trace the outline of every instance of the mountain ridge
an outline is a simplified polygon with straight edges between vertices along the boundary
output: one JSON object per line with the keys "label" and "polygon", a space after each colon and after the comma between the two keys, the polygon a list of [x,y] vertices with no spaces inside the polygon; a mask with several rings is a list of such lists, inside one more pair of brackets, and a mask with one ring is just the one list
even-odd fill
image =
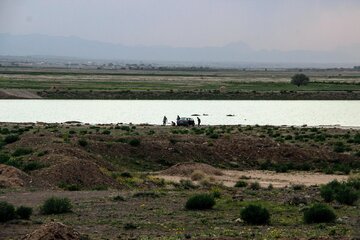
{"label": "mountain ridge", "polygon": [[240,41],[232,43],[219,47],[180,47],[158,46],[128,46],[124,45],[84,39],[76,36],[52,36],[41,34],[15,35],[4,33],[0,33],[0,55],[22,56],[29,55],[41,55],[65,57],[72,57],[98,59],[130,60],[159,61],[225,62],[277,62],[300,63],[308,62],[319,63],[351,63],[360,62],[360,45],[351,46],[347,46],[330,51],[321,51],[299,50],[286,51],[276,50],[255,50],[245,43]]}

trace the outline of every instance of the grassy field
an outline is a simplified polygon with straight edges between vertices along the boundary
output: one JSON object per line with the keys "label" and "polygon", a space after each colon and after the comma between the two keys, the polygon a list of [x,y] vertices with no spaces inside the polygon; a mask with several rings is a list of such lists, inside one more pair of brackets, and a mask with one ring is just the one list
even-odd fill
{"label": "grassy field", "polygon": [[299,87],[289,84],[292,75],[299,72],[294,70],[244,71],[226,70],[195,72],[187,71],[122,71],[98,70],[30,69],[0,69],[0,89],[18,89],[32,91],[45,98],[87,98],[132,99],[136,98],[155,99],[174,99],[181,98],[180,94],[191,99],[253,99],[291,99],[295,98],[304,99],[356,99],[360,98],[360,72],[348,70],[307,70],[301,71],[311,78],[310,84]]}

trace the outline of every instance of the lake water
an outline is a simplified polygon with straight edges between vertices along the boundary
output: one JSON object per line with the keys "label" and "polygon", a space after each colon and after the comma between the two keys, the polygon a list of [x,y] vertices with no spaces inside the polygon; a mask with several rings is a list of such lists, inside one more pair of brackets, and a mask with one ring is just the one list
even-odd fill
{"label": "lake water", "polygon": [[[142,123],[157,124],[161,124],[164,114],[171,121],[175,121],[177,115],[189,117],[193,114],[199,114],[203,125],[208,125],[228,124],[231,125],[241,124],[278,125],[301,125],[306,124],[310,126],[329,125],[336,125],[360,127],[360,101],[236,101],[200,100],[190,101],[180,100],[70,100],[0,100],[0,122],[52,122],[79,121],[85,123],[131,123],[138,124]],[[229,114],[234,115],[229,118]]]}

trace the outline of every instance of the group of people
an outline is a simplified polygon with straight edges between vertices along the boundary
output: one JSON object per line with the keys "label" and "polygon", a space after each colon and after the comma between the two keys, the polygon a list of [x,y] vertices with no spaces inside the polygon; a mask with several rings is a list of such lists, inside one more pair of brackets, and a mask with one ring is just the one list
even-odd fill
{"label": "group of people", "polygon": [[[163,119],[163,123],[164,127],[166,125],[168,120],[166,116],[164,116]],[[197,125],[200,126],[201,122],[201,120],[198,116],[197,118]],[[171,121],[171,125],[174,126],[176,126],[176,123],[173,121]],[[177,119],[177,121],[180,120],[180,116],[178,114]]]}

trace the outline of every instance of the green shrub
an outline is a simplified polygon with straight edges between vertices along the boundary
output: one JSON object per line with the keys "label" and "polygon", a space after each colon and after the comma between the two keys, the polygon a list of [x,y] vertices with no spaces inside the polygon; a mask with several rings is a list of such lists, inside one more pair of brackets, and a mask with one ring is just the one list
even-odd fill
{"label": "green shrub", "polygon": [[26,220],[30,219],[31,214],[32,216],[33,209],[31,207],[21,206],[16,209],[16,214],[20,219],[24,219]]}
{"label": "green shrub", "polygon": [[11,158],[6,162],[6,165],[13,166],[13,167],[21,169],[23,165],[23,161],[21,159],[17,159]]}
{"label": "green shrub", "polygon": [[45,151],[42,151],[37,154],[38,157],[41,157],[49,153],[46,149]]}
{"label": "green shrub", "polygon": [[10,156],[4,153],[0,153],[0,163],[5,163],[10,160]]}
{"label": "green shrub", "polygon": [[109,130],[105,130],[101,133],[105,135],[110,135],[111,133],[111,131]]}
{"label": "green shrub", "polygon": [[269,211],[265,208],[259,205],[250,204],[250,205],[245,208],[241,211],[241,219],[248,224],[255,225],[261,225],[268,224],[270,221],[270,215]]}
{"label": "green shrub", "polygon": [[344,152],[349,150],[349,146],[348,148],[343,142],[336,142],[334,145],[334,151],[340,153]]}
{"label": "green shrub", "polygon": [[335,194],[333,190],[334,189],[330,189],[332,188],[326,185],[320,188],[320,194],[322,198],[323,198],[325,202],[330,202],[334,200],[334,194]]}
{"label": "green shrub", "polygon": [[83,147],[87,146],[88,144],[88,142],[84,139],[79,139],[78,142],[79,145]]}
{"label": "green shrub", "polygon": [[14,219],[16,217],[15,210],[14,206],[13,205],[8,203],[4,201],[0,201],[0,222],[5,222]]}
{"label": "green shrub", "polygon": [[138,225],[134,223],[125,223],[124,225],[124,229],[127,230],[133,230],[138,228]]}
{"label": "green shrub", "polygon": [[125,201],[125,198],[123,196],[119,195],[115,196],[111,199],[114,201]]}
{"label": "green shrub", "polygon": [[22,169],[23,171],[28,172],[40,169],[45,167],[45,165],[39,162],[35,161],[30,161],[32,162],[25,163],[23,164]]}
{"label": "green shrub", "polygon": [[216,133],[212,133],[208,136],[213,139],[218,139],[219,137],[220,136]]}
{"label": "green shrub", "polygon": [[212,194],[215,199],[217,198],[221,198],[221,194],[222,194],[220,190],[221,189],[215,188],[213,189],[212,190]]}
{"label": "green shrub", "polygon": [[275,166],[275,171],[279,173],[285,173],[289,171],[289,167],[285,164],[279,164]]}
{"label": "green shrub", "polygon": [[81,186],[77,184],[68,184],[63,182],[58,185],[58,186],[63,189],[69,191],[79,191],[81,190]]}
{"label": "green shrub", "polygon": [[298,191],[299,190],[303,190],[305,187],[305,185],[299,184],[294,184],[296,185],[292,185],[293,190]]}
{"label": "green shrub", "polygon": [[130,131],[131,130],[129,126],[121,126],[120,129],[124,131]]}
{"label": "green shrub", "polygon": [[324,201],[329,202],[333,201],[334,199],[338,201],[339,203],[343,204],[352,205],[358,200],[359,196],[358,189],[356,188],[359,183],[358,183],[352,179],[351,179],[346,182],[341,183],[336,180],[334,180],[320,188],[320,192],[321,196],[324,200]]}
{"label": "green shrub", "polygon": [[69,135],[76,134],[76,131],[75,130],[71,130],[67,133],[71,134]]}
{"label": "green shrub", "polygon": [[122,172],[120,175],[121,177],[126,178],[132,178],[133,177],[131,173],[129,172]]}
{"label": "green shrub", "polygon": [[360,174],[357,175],[351,176],[350,176],[347,182],[347,184],[348,186],[353,188],[357,190],[360,190]]}
{"label": "green shrub", "polygon": [[47,199],[41,207],[41,213],[46,215],[53,214],[59,214],[64,213],[71,212],[72,206],[70,201],[68,198],[64,198],[52,197],[48,199]]}
{"label": "green shrub", "polygon": [[13,152],[12,156],[16,157],[30,154],[34,151],[30,148],[18,148]]}
{"label": "green shrub", "polygon": [[249,186],[250,189],[255,190],[259,190],[261,187],[259,183],[260,182],[254,181],[256,182],[252,182]]}
{"label": "green shrub", "polygon": [[325,204],[317,203],[319,204],[315,204],[308,209],[304,211],[304,219],[305,223],[311,224],[312,223],[323,223],[334,222],[336,218],[336,216],[333,210],[326,205]]}
{"label": "green shrub", "polygon": [[354,137],[353,141],[355,142],[353,143],[360,144],[360,133],[357,133]]}
{"label": "green shrub", "polygon": [[18,135],[10,134],[12,135],[7,135],[4,140],[5,143],[8,144],[15,142],[19,140],[19,136]]}
{"label": "green shrub", "polygon": [[213,195],[211,194],[198,194],[191,196],[187,201],[185,207],[189,210],[202,210],[211,209],[215,204],[215,200]]}
{"label": "green shrub", "polygon": [[129,142],[130,145],[135,147],[140,145],[140,140],[138,139],[131,139]]}
{"label": "green shrub", "polygon": [[237,181],[234,187],[241,188],[245,187],[249,184],[247,182],[240,180],[241,181]]}
{"label": "green shrub", "polygon": [[344,186],[337,191],[335,195],[335,198],[339,203],[348,205],[352,205],[357,201],[359,196],[357,191],[348,186]]}
{"label": "green shrub", "polygon": [[104,185],[95,185],[97,186],[93,186],[92,189],[92,190],[97,191],[103,191],[108,189],[108,186]]}
{"label": "green shrub", "polygon": [[0,134],[4,134],[5,135],[10,133],[10,130],[7,128],[3,128],[1,129],[0,127]]}

